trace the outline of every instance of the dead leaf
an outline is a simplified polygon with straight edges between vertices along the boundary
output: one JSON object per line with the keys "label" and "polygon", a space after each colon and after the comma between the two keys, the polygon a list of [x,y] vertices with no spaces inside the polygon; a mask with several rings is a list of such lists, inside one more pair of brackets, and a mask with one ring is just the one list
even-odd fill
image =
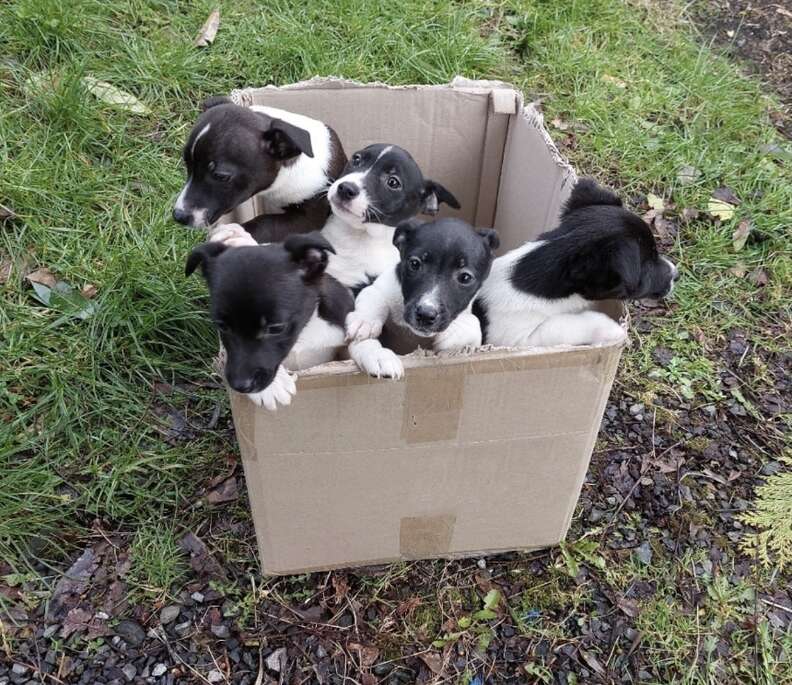
{"label": "dead leaf", "polygon": [[627,616],[633,618],[637,617],[640,611],[637,601],[623,597],[619,597],[616,602],[619,609]]}
{"label": "dead leaf", "polygon": [[701,172],[694,167],[687,165],[689,166],[683,166],[679,171],[677,175],[677,182],[682,186],[687,186],[693,184],[701,176]]}
{"label": "dead leaf", "polygon": [[736,206],[740,204],[740,201],[732,189],[726,186],[723,186],[716,189],[713,193],[712,197],[717,200],[719,200],[728,204]]}
{"label": "dead leaf", "polygon": [[742,262],[737,262],[733,267],[729,269],[729,272],[738,278],[742,278],[746,275],[747,271],[746,265]]}
{"label": "dead leaf", "polygon": [[414,596],[402,601],[397,607],[396,614],[401,617],[411,614],[417,607],[421,605],[422,601],[420,597]]}
{"label": "dead leaf", "polygon": [[81,632],[88,628],[93,615],[80,608],[70,609],[65,618],[61,631],[61,637],[65,639],[76,632]]}
{"label": "dead leaf", "polygon": [[109,83],[102,81],[90,76],[83,76],[82,81],[88,91],[90,92],[101,101],[132,113],[142,115],[146,115],[150,113],[150,109],[143,103],[134,96],[116,87]]}
{"label": "dead leaf", "polygon": [[435,652],[428,652],[426,653],[420,654],[420,658],[433,673],[440,674],[443,669],[443,661],[441,655]]}
{"label": "dead leaf", "polygon": [[99,563],[98,559],[92,548],[86,548],[80,556],[57,583],[48,605],[47,614],[49,618],[58,618],[64,615],[68,610],[73,609],[87,588],[89,582]]}
{"label": "dead leaf", "polygon": [[210,14],[200,31],[194,42],[195,47],[205,47],[211,44],[214,40],[218,31],[220,22],[220,9],[215,9]]}
{"label": "dead leaf", "polygon": [[10,220],[15,219],[17,215],[13,210],[2,204],[0,204],[0,223]]}
{"label": "dead leaf", "polygon": [[722,221],[728,221],[733,217],[735,209],[734,206],[726,202],[713,198],[709,200],[708,207],[708,211],[712,216],[721,220]]}
{"label": "dead leaf", "polygon": [[602,74],[602,80],[615,86],[619,88],[624,89],[627,87],[627,83],[624,81],[618,78],[608,74]]}
{"label": "dead leaf", "polygon": [[766,270],[760,267],[759,267],[750,272],[748,277],[754,284],[760,287],[767,285],[769,281],[769,276]]}
{"label": "dead leaf", "polygon": [[682,212],[682,219],[686,224],[698,218],[699,216],[699,210],[692,208],[684,208]]}
{"label": "dead leaf", "polygon": [[673,222],[661,216],[655,218],[653,223],[655,230],[657,236],[662,240],[677,234],[677,227]]}
{"label": "dead leaf", "polygon": [[733,233],[732,238],[733,247],[735,252],[741,251],[745,245],[751,232],[752,227],[751,223],[748,219],[744,219],[739,222],[738,226]]}
{"label": "dead leaf", "polygon": [[580,655],[587,665],[596,673],[601,676],[605,676],[605,671],[603,667],[599,661],[593,653],[582,649],[578,651]]}
{"label": "dead leaf", "polygon": [[568,130],[571,127],[568,123],[557,117],[551,121],[551,125],[559,130],[564,131]]}
{"label": "dead leaf", "polygon": [[5,284],[9,279],[13,268],[13,264],[10,260],[3,257],[0,261],[0,285]]}
{"label": "dead leaf", "polygon": [[334,603],[337,605],[344,601],[349,591],[349,584],[346,575],[334,573],[331,580],[335,592],[334,599]]}
{"label": "dead leaf", "polygon": [[792,18],[792,11],[789,10],[782,7],[776,7],[776,12],[785,16]]}
{"label": "dead leaf", "polygon": [[91,299],[97,295],[98,289],[96,285],[88,283],[81,290],[81,295],[87,299]]}
{"label": "dead leaf", "polygon": [[180,541],[180,546],[186,551],[190,553],[190,563],[191,567],[199,577],[206,578],[226,578],[226,572],[216,559],[212,556],[204,543],[194,534],[190,532],[183,537]]}
{"label": "dead leaf", "polygon": [[50,288],[54,288],[57,282],[55,275],[46,267],[42,267],[28,274],[26,278],[29,282],[42,284]]}
{"label": "dead leaf", "polygon": [[659,213],[663,212],[665,208],[664,202],[662,198],[654,194],[651,193],[647,195],[647,202],[650,208],[654,210]]}
{"label": "dead leaf", "polygon": [[377,677],[370,673],[364,673],[360,675],[360,679],[361,685],[377,685],[378,681]]}
{"label": "dead leaf", "polygon": [[208,492],[206,498],[209,504],[215,505],[236,500],[239,495],[236,477],[233,476],[223,481],[217,486]]}
{"label": "dead leaf", "polygon": [[358,654],[362,668],[368,668],[375,663],[379,656],[379,651],[377,648],[370,646],[365,646],[358,643],[349,643],[348,647],[352,651]]}

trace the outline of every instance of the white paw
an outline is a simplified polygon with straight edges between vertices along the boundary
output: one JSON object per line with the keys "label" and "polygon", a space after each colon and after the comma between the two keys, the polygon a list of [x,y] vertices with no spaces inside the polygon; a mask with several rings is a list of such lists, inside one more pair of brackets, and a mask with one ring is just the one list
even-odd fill
{"label": "white paw", "polygon": [[275,376],[270,385],[260,392],[247,394],[247,396],[253,403],[270,411],[276,411],[279,405],[288,406],[296,392],[296,384],[294,379],[284,367],[280,366]]}
{"label": "white paw", "polygon": [[586,327],[590,334],[589,344],[597,345],[602,344],[611,344],[623,341],[627,335],[623,327],[606,315],[598,312],[584,312],[579,315],[585,318]]}
{"label": "white paw", "polygon": [[348,341],[362,341],[379,337],[382,332],[383,322],[368,319],[358,311],[352,311],[347,315],[346,322],[346,337]]}
{"label": "white paw", "polygon": [[373,377],[382,378],[401,379],[404,375],[404,367],[399,357],[392,350],[385,348],[377,340],[368,340],[350,345],[350,355],[362,370]]}
{"label": "white paw", "polygon": [[436,336],[433,342],[433,347],[436,353],[446,353],[455,352],[467,348],[481,347],[482,337],[480,325],[477,318],[471,317],[465,317],[473,320],[462,320],[458,319],[452,322],[447,329]]}
{"label": "white paw", "polygon": [[221,242],[231,247],[246,246],[250,245],[255,246],[258,245],[251,235],[240,225],[235,223],[220,225],[209,236],[209,242]]}

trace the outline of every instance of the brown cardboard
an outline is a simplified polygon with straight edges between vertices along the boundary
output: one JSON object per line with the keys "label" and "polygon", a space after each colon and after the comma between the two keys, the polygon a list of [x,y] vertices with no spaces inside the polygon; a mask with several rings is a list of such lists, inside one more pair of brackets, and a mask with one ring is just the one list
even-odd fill
{"label": "brown cardboard", "polygon": [[[437,357],[420,351],[405,357],[405,378],[398,382],[373,379],[359,373],[351,361],[330,363],[300,372],[297,395],[290,406],[272,414],[231,392],[232,410],[243,460],[263,568],[266,573],[282,574],[421,558],[466,556],[555,545],[564,538],[573,514],[621,352],[621,344],[601,347],[545,349],[483,349],[472,354]],[[337,130],[348,153],[374,142],[398,143],[412,152],[428,177],[441,181],[462,201],[462,209],[443,212],[500,230],[503,252],[551,227],[575,179],[575,172],[560,156],[543,127],[541,115],[507,84],[457,79],[448,86],[392,87],[321,78],[282,88],[251,89],[232,93],[238,103],[276,106],[323,119]],[[254,200],[228,217],[236,220],[253,215]],[[601,309],[615,318],[623,317],[623,307],[607,302]]]}

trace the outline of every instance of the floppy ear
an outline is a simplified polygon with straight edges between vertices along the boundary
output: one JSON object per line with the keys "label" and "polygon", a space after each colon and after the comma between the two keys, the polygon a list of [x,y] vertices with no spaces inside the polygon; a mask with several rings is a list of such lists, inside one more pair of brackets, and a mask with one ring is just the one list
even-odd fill
{"label": "floppy ear", "polygon": [[205,278],[207,277],[207,269],[209,261],[215,258],[227,249],[227,245],[221,242],[205,242],[195,247],[188,256],[185,268],[185,275],[190,276],[200,264]]}
{"label": "floppy ear", "polygon": [[271,119],[269,128],[263,134],[264,143],[267,150],[273,158],[281,160],[289,159],[303,153],[310,157],[314,157],[310,135],[307,131],[280,119]]}
{"label": "floppy ear", "polygon": [[459,209],[460,205],[454,195],[443,186],[435,181],[429,180],[425,180],[422,195],[424,205],[423,212],[427,214],[436,214],[439,210],[439,204],[444,202],[453,208]]}
{"label": "floppy ear", "polygon": [[622,200],[609,189],[599,185],[591,177],[582,177],[574,186],[569,197],[565,203],[562,210],[561,215],[563,217],[575,210],[595,205],[603,205],[622,206]]}
{"label": "floppy ear", "polygon": [[635,240],[626,240],[619,243],[611,258],[610,264],[613,271],[618,277],[626,297],[630,297],[638,291],[641,275],[641,259],[639,246]]}
{"label": "floppy ear", "polygon": [[223,96],[211,96],[205,100],[202,104],[201,111],[204,112],[213,107],[224,104],[232,104],[232,100],[230,98]]}
{"label": "floppy ear", "polygon": [[423,223],[415,219],[409,219],[399,223],[394,231],[393,240],[393,245],[395,246],[401,251],[403,245],[407,239],[410,233],[414,232]]}
{"label": "floppy ear", "polygon": [[500,241],[499,236],[496,230],[492,229],[478,229],[477,232],[488,246],[491,251],[496,250],[500,245]]}
{"label": "floppy ear", "polygon": [[291,235],[283,242],[283,247],[290,255],[292,261],[298,265],[301,276],[306,283],[314,282],[324,273],[328,260],[328,253],[335,253],[334,247],[316,231],[308,234]]}

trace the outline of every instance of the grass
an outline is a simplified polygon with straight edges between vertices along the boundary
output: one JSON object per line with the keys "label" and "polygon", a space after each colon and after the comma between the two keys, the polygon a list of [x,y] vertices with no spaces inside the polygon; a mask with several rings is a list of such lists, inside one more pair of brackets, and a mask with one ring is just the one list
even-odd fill
{"label": "grass", "polygon": [[[446,82],[456,75],[509,80],[542,103],[548,121],[569,122],[575,138],[565,149],[580,170],[614,183],[627,198],[652,191],[669,203],[705,211],[714,187],[728,184],[742,200],[733,219],[720,223],[698,220],[682,226],[671,253],[683,272],[671,315],[649,335],[640,336],[622,366],[621,383],[649,396],[673,396],[683,386],[699,404],[722,400],[714,355],[729,328],[741,327],[760,350],[782,348],[790,281],[789,228],[792,223],[792,171],[772,150],[781,143],[768,120],[776,105],[759,86],[693,38],[675,4],[616,0],[451,2],[408,0],[400,3],[317,0],[309,2],[179,2],[175,0],[13,0],[0,5],[0,202],[17,214],[0,229],[0,261],[13,267],[0,295],[0,555],[14,571],[50,580],[54,569],[81,549],[93,521],[130,537],[136,588],[159,599],[183,576],[174,542],[185,527],[206,522],[208,514],[194,503],[202,486],[226,466],[218,456],[234,451],[223,431],[204,431],[192,440],[170,441],[163,438],[173,421],[172,406],[196,424],[205,425],[218,403],[227,412],[223,391],[207,389],[216,340],[205,316],[203,285],[182,275],[183,256],[198,238],[169,221],[170,204],[183,179],[178,154],[202,98],[247,85],[290,82],[320,74],[402,83]],[[679,664],[690,659],[692,619],[660,599],[644,615],[649,654],[655,654],[659,682],[707,682],[708,673],[686,673]],[[77,290],[96,285],[95,311],[84,320],[36,301],[23,274],[42,265]],[[133,93],[152,110],[139,117],[102,103],[82,88],[86,74]],[[546,586],[548,606],[587,607],[585,593],[555,575]],[[208,49],[194,49],[192,39],[214,5],[220,5],[223,19],[216,42]],[[429,600],[413,618],[414,634],[438,632],[440,621]],[[762,239],[734,252],[731,236],[739,221],[748,218]],[[657,369],[650,352],[659,344],[673,351],[673,363]],[[768,673],[776,673],[777,636],[766,633]],[[707,600],[737,612],[746,603],[740,596]],[[701,172],[693,184],[681,185],[677,173],[686,165]],[[680,568],[666,561],[656,573],[669,584]],[[746,275],[764,268],[769,282],[760,288]],[[771,382],[758,374],[749,388],[758,394]],[[529,629],[544,634],[556,628],[540,621]],[[165,400],[161,387],[175,386]]]}

